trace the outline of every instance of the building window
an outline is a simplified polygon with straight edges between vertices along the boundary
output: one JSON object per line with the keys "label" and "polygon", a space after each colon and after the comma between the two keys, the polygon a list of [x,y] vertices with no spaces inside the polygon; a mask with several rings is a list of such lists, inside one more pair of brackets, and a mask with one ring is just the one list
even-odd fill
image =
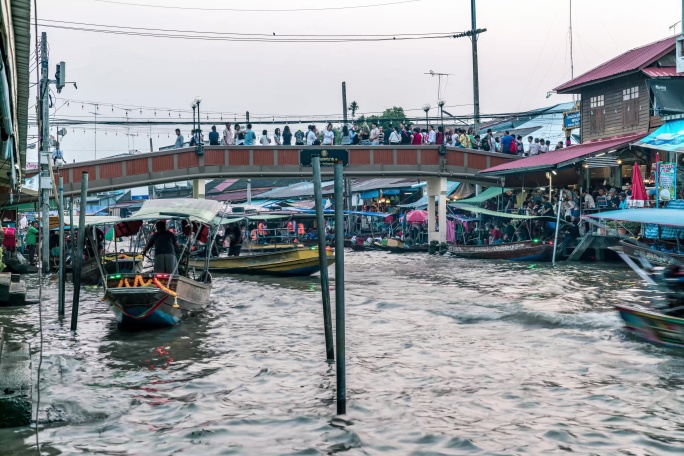
{"label": "building window", "polygon": [[605,127],[604,104],[605,104],[604,95],[597,95],[599,96],[590,97],[590,114],[589,118],[590,118],[589,134],[603,134]]}
{"label": "building window", "polygon": [[590,106],[593,110],[593,108],[603,107],[604,105],[604,95],[598,95],[600,96],[591,97],[590,100]]}
{"label": "building window", "polygon": [[634,86],[634,87],[623,89],[622,116],[623,128],[633,128],[639,125],[639,86]]}

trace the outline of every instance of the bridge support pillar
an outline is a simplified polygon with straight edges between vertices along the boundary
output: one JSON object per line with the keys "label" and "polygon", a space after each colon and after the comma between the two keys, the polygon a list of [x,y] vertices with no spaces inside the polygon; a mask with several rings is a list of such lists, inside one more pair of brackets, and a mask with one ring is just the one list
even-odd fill
{"label": "bridge support pillar", "polygon": [[198,199],[205,199],[205,180],[203,179],[195,179],[192,181],[193,191],[193,198]]}
{"label": "bridge support pillar", "polygon": [[[435,240],[439,242],[446,242],[446,228],[447,218],[446,220],[447,178],[427,178],[427,185],[428,207],[428,235],[429,241]],[[438,221],[439,231],[436,230],[435,215],[437,215]],[[439,196],[438,203],[438,208],[435,207],[435,198]]]}

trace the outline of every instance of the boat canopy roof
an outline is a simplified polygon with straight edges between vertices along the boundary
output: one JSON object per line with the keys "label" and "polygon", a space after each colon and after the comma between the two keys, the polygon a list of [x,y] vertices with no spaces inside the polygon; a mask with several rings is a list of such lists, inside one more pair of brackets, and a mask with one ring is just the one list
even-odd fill
{"label": "boat canopy roof", "polygon": [[684,210],[676,209],[638,208],[640,209],[630,209],[610,211],[593,214],[586,216],[596,219],[601,219],[658,225],[684,227]]}
{"label": "boat canopy roof", "polygon": [[164,199],[146,200],[140,209],[135,214],[130,217],[124,218],[115,218],[114,222],[123,222],[166,219],[187,219],[206,224],[212,224],[216,215],[220,212],[223,206],[221,202],[213,200],[195,199],[188,199]]}
{"label": "boat canopy roof", "polygon": [[497,217],[509,218],[514,219],[522,219],[526,220],[535,219],[546,219],[553,218],[555,221],[555,217],[549,217],[531,216],[494,211],[483,208],[460,203],[450,204],[450,207],[470,212],[475,213]]}
{"label": "boat canopy roof", "polygon": [[[85,222],[86,226],[103,225],[112,224],[117,222],[120,220],[119,217],[113,216],[85,216]],[[59,216],[49,216],[49,226],[51,230],[54,229],[59,228]],[[74,217],[75,221],[74,228],[78,228],[79,224],[79,217]],[[65,228],[69,226],[65,220]]]}

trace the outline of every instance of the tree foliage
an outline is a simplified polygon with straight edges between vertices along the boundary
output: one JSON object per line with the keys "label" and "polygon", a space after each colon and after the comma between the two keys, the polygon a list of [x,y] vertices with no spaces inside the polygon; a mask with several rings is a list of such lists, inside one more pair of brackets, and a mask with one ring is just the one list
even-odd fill
{"label": "tree foliage", "polygon": [[380,116],[375,115],[366,117],[364,116],[359,117],[359,124],[367,123],[369,126],[372,122],[386,127],[391,124],[391,125],[395,126],[402,122],[406,123],[407,119],[406,115],[402,107],[392,106],[394,107],[385,109]]}

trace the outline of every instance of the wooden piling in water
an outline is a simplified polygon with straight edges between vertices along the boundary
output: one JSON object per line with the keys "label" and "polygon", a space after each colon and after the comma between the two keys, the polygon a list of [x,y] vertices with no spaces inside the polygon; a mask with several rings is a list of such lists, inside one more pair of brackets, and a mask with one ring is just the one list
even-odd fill
{"label": "wooden piling in water", "polygon": [[72,259],[72,272],[74,289],[73,296],[71,320],[71,331],[77,330],[80,290],[81,275],[86,231],[85,226],[85,220],[87,199],[88,179],[88,173],[83,171],[82,176],[81,197],[79,219],[79,228],[78,243],[75,255]]}
{"label": "wooden piling in water", "polygon": [[65,281],[66,277],[64,264],[65,260],[64,224],[64,212],[63,177],[59,176],[59,224],[60,224],[59,231],[59,264],[58,262],[59,269],[58,292],[58,315],[60,318],[64,316],[65,310]]}
{"label": "wooden piling in water", "polygon": [[336,364],[337,388],[337,414],[346,414],[346,375],[345,352],[345,300],[344,277],[344,225],[343,196],[344,192],[343,163],[338,161],[335,165],[334,170],[335,228],[335,250],[336,260],[335,264],[336,332],[336,349],[337,353]]}
{"label": "wooden piling in water", "polygon": [[320,278],[322,298],[326,352],[326,359],[330,364],[335,360],[333,344],[332,324],[329,283],[325,231],[324,211],[322,197],[320,158],[319,156],[312,156],[312,162],[314,182],[313,184],[314,188],[318,245],[320,268]]}

